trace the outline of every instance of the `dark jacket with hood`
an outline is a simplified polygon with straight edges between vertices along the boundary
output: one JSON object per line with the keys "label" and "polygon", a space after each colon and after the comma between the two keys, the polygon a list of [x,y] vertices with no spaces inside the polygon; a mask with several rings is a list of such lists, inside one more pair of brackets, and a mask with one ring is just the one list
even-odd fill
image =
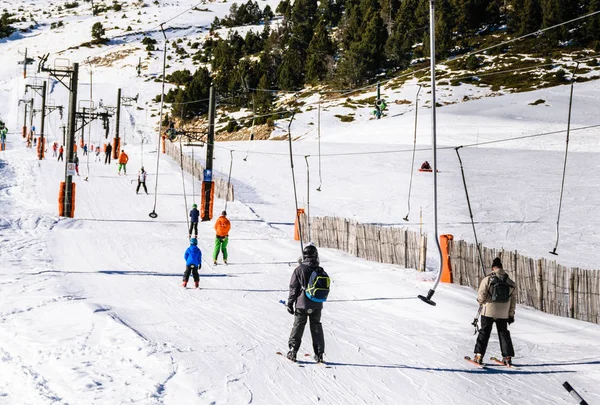
{"label": "dark jacket with hood", "polygon": [[304,289],[307,285],[308,281],[313,270],[319,267],[319,259],[318,258],[307,258],[295,269],[290,279],[289,290],[288,304],[295,303],[295,307],[299,309],[323,309],[323,302],[315,302],[307,298]]}

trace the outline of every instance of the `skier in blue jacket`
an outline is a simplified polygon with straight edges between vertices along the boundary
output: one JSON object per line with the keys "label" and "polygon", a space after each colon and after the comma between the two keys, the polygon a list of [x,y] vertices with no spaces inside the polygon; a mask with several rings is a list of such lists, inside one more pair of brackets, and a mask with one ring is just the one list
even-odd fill
{"label": "skier in blue jacket", "polygon": [[186,269],[184,273],[182,286],[186,287],[191,272],[194,279],[195,288],[199,288],[199,275],[198,270],[201,268],[202,256],[201,252],[197,245],[197,238],[190,238],[190,245],[187,249],[184,255],[184,259],[186,260]]}

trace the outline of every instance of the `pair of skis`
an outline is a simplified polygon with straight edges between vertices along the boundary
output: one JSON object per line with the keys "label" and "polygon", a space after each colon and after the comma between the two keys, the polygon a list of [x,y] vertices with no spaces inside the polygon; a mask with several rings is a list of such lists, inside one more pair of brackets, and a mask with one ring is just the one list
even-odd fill
{"label": "pair of skis", "polygon": [[[510,364],[510,365],[506,364],[500,359],[496,357],[490,357],[490,361],[494,362],[496,364],[504,366],[508,368],[516,369],[515,365]],[[481,363],[481,364],[477,362],[469,356],[465,356],[464,359],[480,368],[484,369],[490,364]]]}
{"label": "pair of skis", "polygon": [[[320,362],[315,362],[315,364],[319,365],[326,368],[333,368],[325,362],[323,361]],[[299,367],[304,367],[304,364],[302,363],[309,363],[307,362],[303,362],[301,363],[296,360],[293,360],[287,359],[293,362],[298,364]],[[286,354],[283,353],[279,351],[277,351],[276,354],[284,357],[287,358]],[[308,353],[305,353],[304,355],[305,357],[309,357],[312,356]]]}

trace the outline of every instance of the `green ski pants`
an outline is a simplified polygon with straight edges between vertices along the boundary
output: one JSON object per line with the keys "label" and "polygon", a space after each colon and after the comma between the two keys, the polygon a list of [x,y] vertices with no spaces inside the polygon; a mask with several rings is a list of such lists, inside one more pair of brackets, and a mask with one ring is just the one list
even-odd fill
{"label": "green ski pants", "polygon": [[223,259],[227,261],[228,254],[227,252],[228,236],[222,237],[217,236],[215,240],[215,245],[213,253],[213,260],[217,260],[220,252],[221,250],[223,253]]}

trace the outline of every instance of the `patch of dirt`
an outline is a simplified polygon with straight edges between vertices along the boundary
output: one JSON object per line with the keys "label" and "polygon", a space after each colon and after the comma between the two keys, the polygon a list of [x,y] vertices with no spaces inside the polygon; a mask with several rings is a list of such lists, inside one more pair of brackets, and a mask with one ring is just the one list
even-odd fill
{"label": "patch of dirt", "polygon": [[225,131],[220,132],[216,134],[216,141],[245,141],[250,140],[253,135],[253,140],[266,140],[271,139],[270,137],[275,127],[270,127],[266,124],[262,125],[256,125],[252,127],[248,128],[245,127],[237,131],[229,133]]}
{"label": "patch of dirt", "polygon": [[140,49],[138,48],[131,48],[129,49],[121,50],[107,54],[107,55],[95,57],[90,60],[93,65],[100,66],[112,66],[113,63],[126,57],[134,53]]}

